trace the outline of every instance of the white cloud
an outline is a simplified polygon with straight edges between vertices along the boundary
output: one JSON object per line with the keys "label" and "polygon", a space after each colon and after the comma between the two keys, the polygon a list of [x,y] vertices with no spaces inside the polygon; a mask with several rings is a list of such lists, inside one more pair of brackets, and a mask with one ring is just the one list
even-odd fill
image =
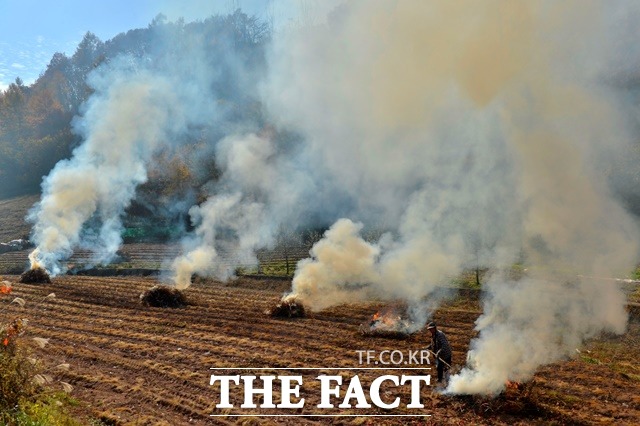
{"label": "white cloud", "polygon": [[26,67],[25,65],[18,63],[12,63],[11,66],[12,68],[21,69],[25,69]]}

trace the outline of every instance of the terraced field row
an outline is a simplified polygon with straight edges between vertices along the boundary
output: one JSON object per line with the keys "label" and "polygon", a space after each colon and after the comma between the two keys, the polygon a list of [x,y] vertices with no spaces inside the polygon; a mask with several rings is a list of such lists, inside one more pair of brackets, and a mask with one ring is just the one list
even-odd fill
{"label": "terraced field row", "polygon": [[[199,282],[185,291],[191,305],[184,309],[147,308],[139,304],[139,295],[157,282],[152,278],[62,276],[49,285],[15,284],[11,297],[20,296],[27,302],[23,309],[0,298],[0,314],[3,321],[16,317],[30,318],[28,336],[50,338],[50,344],[40,351],[40,357],[50,365],[69,363],[71,368],[57,377],[75,386],[73,395],[86,403],[77,409],[81,415],[118,424],[226,424],[244,420],[236,417],[209,417],[217,411],[218,386],[209,386],[210,374],[247,374],[245,370],[228,370],[232,368],[283,368],[288,370],[249,370],[257,373],[304,374],[309,383],[300,395],[308,400],[301,414],[318,413],[319,389],[311,378],[320,373],[310,368],[327,368],[326,373],[351,377],[357,373],[365,384],[380,374],[376,371],[360,370],[358,350],[397,350],[405,353],[424,347],[427,340],[424,332],[402,341],[361,336],[357,328],[383,305],[375,302],[345,305],[295,320],[282,320],[269,317],[264,313],[288,287],[288,281],[241,278],[230,285],[213,282]],[[594,419],[623,422],[640,420],[640,382],[629,375],[617,373],[604,363],[589,363],[578,358],[543,369],[535,378],[526,395],[506,394],[494,401],[444,396],[430,388],[423,389],[422,398],[426,408],[419,413],[434,416],[404,418],[418,423],[457,424],[510,424],[537,419],[591,423]],[[461,365],[473,336],[473,323],[479,314],[478,302],[459,299],[436,311],[434,316],[448,335],[454,350],[454,364]],[[632,323],[628,334],[616,340],[618,358],[630,363],[637,354],[638,324]],[[409,398],[409,389],[386,389],[385,398]],[[294,424],[319,422],[319,417],[277,419]],[[239,389],[232,389],[231,400],[238,406],[243,397]],[[362,424],[367,418],[347,419],[344,423]],[[53,300],[45,298],[52,291],[57,295]],[[389,374],[402,374],[402,370],[390,370]],[[580,410],[586,403],[590,411]],[[371,409],[368,414],[382,412]],[[257,409],[256,414],[269,412]],[[337,367],[349,369],[336,372]]]}
{"label": "terraced field row", "polygon": [[[118,257],[107,267],[118,269],[144,269],[157,270],[168,269],[172,260],[181,254],[181,246],[174,244],[133,243],[135,244],[124,244],[118,252]],[[272,250],[261,250],[257,252],[258,265],[248,264],[241,266],[239,272],[244,273],[274,275],[290,275],[294,272],[296,263],[301,259],[308,257],[310,248],[302,245],[285,248],[280,247]],[[0,273],[21,273],[28,266],[28,257],[30,249],[0,254]],[[95,255],[87,250],[77,250],[67,262],[69,269],[74,270],[94,263]],[[223,260],[232,258],[231,254],[221,251],[221,264],[230,268],[235,268],[238,264]]]}

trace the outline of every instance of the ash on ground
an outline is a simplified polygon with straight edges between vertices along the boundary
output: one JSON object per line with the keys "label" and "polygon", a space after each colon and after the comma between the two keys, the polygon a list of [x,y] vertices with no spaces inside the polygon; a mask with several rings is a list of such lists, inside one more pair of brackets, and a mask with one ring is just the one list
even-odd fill
{"label": "ash on ground", "polygon": [[24,272],[20,277],[19,283],[34,284],[39,284],[52,283],[49,275],[45,269],[40,267],[30,269]]}
{"label": "ash on ground", "polygon": [[167,308],[182,308],[187,306],[188,302],[184,294],[180,290],[167,286],[157,285],[142,293],[140,296],[141,303],[145,306]]}

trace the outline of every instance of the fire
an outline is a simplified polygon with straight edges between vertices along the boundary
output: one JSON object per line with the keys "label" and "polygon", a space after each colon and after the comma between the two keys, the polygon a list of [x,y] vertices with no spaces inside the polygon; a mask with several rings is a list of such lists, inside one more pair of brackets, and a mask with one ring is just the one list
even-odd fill
{"label": "fire", "polygon": [[31,270],[39,268],[44,268],[40,261],[39,262],[40,250],[37,248],[30,253],[28,257],[30,262],[30,268]]}
{"label": "fire", "polygon": [[371,328],[375,328],[396,329],[400,324],[402,320],[401,316],[397,314],[392,312],[382,313],[379,311],[372,316],[371,321]]}
{"label": "fire", "polygon": [[27,320],[18,319],[14,319],[11,323],[5,330],[5,335],[2,341],[2,345],[6,347],[18,336],[22,335],[24,331],[25,321]]}
{"label": "fire", "polygon": [[521,390],[523,386],[523,383],[507,380],[506,379],[505,384],[506,389],[513,390]]}
{"label": "fire", "polygon": [[12,290],[12,288],[11,284],[4,284],[0,285],[0,294],[10,294]]}
{"label": "fire", "polygon": [[370,320],[360,325],[360,332],[365,335],[371,335],[395,337],[408,337],[414,330],[413,324],[410,320],[403,318],[402,314],[399,313],[397,308],[386,308],[376,312],[371,316]]}

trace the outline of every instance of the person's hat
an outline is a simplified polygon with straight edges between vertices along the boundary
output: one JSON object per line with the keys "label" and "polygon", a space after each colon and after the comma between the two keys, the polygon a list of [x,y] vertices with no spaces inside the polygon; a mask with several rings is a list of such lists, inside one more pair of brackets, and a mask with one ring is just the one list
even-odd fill
{"label": "person's hat", "polygon": [[434,322],[430,322],[427,326],[428,331],[430,329],[436,328],[436,323]]}

